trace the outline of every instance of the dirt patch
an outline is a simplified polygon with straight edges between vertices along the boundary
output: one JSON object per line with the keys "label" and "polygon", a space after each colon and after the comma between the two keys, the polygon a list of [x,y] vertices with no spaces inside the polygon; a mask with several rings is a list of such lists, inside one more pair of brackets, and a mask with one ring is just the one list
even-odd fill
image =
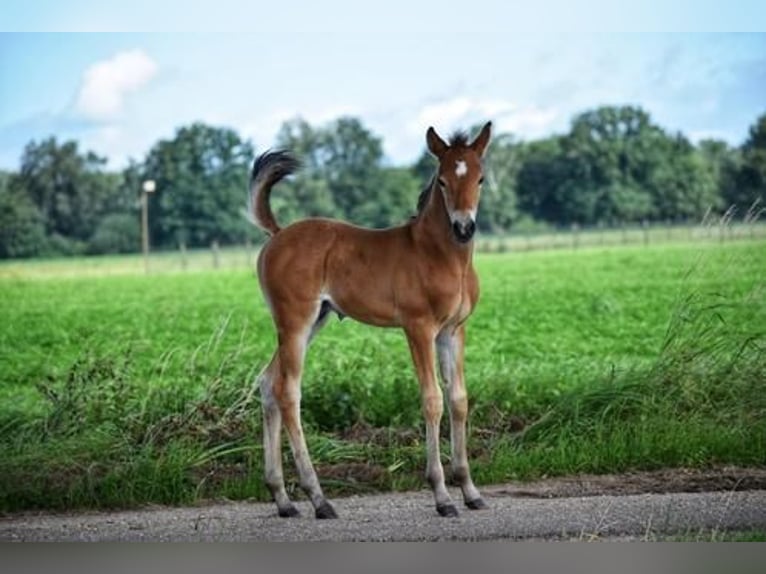
{"label": "dirt patch", "polygon": [[672,469],[644,472],[627,473],[618,475],[580,475],[545,479],[530,483],[511,483],[501,486],[484,488],[484,495],[491,497],[508,496],[538,498],[557,498],[656,493],[703,492],[726,491],[761,490],[766,489],[766,468],[721,467],[703,470],[685,469]]}
{"label": "dirt patch", "polygon": [[318,465],[316,470],[320,480],[325,479],[343,481],[352,484],[375,484],[385,479],[387,472],[385,468],[377,465],[358,463],[341,463],[330,465]]}
{"label": "dirt patch", "polygon": [[422,440],[420,433],[414,429],[387,428],[375,427],[363,422],[358,422],[338,435],[342,440],[356,443],[373,445],[388,448],[395,446],[411,446],[419,444]]}

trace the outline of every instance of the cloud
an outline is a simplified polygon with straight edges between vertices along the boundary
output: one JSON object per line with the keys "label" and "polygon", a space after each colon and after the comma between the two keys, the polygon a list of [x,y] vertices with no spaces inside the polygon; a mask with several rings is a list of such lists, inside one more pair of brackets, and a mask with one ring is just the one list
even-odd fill
{"label": "cloud", "polygon": [[119,116],[124,108],[126,96],[137,91],[154,78],[158,70],[157,64],[142,50],[132,50],[118,53],[109,59],[96,62],[85,71],[76,99],[75,108],[77,114],[86,119],[98,122],[112,121]]}
{"label": "cloud", "polygon": [[257,146],[267,147],[276,137],[282,125],[286,122],[301,118],[314,127],[318,127],[344,116],[363,117],[363,112],[360,108],[349,105],[338,104],[326,107],[303,108],[302,110],[287,108],[279,108],[257,117],[250,117],[243,120],[229,123],[240,126],[239,130],[243,137],[251,138]]}
{"label": "cloud", "polygon": [[526,137],[536,137],[549,133],[559,115],[555,108],[543,108],[532,105],[520,106],[510,101],[499,99],[481,99],[464,96],[428,104],[421,108],[413,122],[409,126],[409,132],[420,134],[429,126],[435,126],[439,132],[448,132],[455,129],[466,129],[474,125],[490,120],[494,122],[496,130],[503,132],[509,132]]}

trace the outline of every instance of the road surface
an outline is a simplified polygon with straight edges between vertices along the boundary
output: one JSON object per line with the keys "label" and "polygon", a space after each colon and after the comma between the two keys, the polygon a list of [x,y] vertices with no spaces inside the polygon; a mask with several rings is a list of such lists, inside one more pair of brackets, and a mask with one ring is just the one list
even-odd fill
{"label": "road surface", "polygon": [[315,520],[308,502],[298,501],[302,516],[294,519],[279,519],[272,504],[254,503],[227,503],[181,508],[158,507],[139,510],[74,514],[20,514],[0,518],[0,541],[391,541],[553,539],[595,540],[622,537],[649,539],[669,533],[719,532],[757,528],[766,530],[766,490],[590,495],[549,498],[503,486],[485,488],[485,496],[491,508],[481,511],[463,510],[456,519],[441,518],[435,512],[431,495],[428,491],[342,498],[333,501],[340,516],[337,520]]}

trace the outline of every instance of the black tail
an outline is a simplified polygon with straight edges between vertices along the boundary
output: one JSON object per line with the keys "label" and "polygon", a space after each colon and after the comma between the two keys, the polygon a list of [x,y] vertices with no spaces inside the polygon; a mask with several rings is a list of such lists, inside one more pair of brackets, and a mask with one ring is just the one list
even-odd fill
{"label": "black tail", "polygon": [[277,222],[271,209],[269,200],[272,187],[285,177],[293,173],[300,167],[300,163],[289,151],[268,151],[257,157],[253,165],[250,181],[250,193],[248,205],[248,217],[255,224],[271,235],[275,234],[281,229]]}

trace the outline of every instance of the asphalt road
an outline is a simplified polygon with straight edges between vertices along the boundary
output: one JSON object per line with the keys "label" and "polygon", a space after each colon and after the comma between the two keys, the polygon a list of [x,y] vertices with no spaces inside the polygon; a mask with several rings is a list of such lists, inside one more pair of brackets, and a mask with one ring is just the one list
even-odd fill
{"label": "asphalt road", "polygon": [[490,508],[482,511],[463,510],[456,519],[441,518],[435,513],[430,492],[402,493],[339,499],[333,501],[340,516],[337,520],[317,521],[307,502],[298,502],[303,516],[292,519],[278,518],[273,505],[258,503],[228,503],[186,508],[154,508],[135,511],[50,515],[26,514],[0,518],[0,541],[390,541],[552,539],[598,540],[619,537],[650,539],[662,534],[737,530],[766,527],[766,490],[730,492],[611,495],[545,499],[522,497],[506,488],[498,486],[484,490]]}

